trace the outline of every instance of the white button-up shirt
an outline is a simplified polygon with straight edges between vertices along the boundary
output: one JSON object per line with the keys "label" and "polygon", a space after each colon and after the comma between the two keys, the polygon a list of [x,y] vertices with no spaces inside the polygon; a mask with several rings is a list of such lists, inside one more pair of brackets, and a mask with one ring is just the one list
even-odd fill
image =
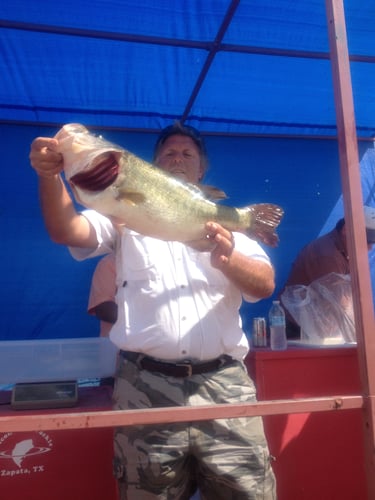
{"label": "white button-up shirt", "polygon": [[[223,354],[227,354],[237,359],[243,359],[249,348],[247,338],[243,331],[239,311],[242,301],[242,293],[219,271],[210,265],[210,253],[197,251],[179,242],[168,242],[141,235],[125,228],[120,234],[108,219],[90,210],[83,213],[95,227],[99,244],[97,249],[93,250],[70,248],[72,254],[77,260],[98,255],[116,249],[116,271],[118,318],[110,333],[110,338],[120,349],[144,353],[155,358],[174,361],[186,359],[200,361],[216,358]],[[269,263],[269,259],[259,244],[240,233],[234,233],[236,249],[243,254]],[[245,295],[244,300],[255,302],[259,299]]]}

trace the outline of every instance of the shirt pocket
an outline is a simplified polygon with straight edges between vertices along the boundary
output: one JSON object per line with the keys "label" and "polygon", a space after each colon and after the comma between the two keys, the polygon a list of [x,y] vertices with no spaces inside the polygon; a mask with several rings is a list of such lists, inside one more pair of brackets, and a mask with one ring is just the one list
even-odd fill
{"label": "shirt pocket", "polygon": [[143,281],[142,282],[150,284],[156,282],[158,277],[157,268],[155,261],[157,257],[157,250],[152,249],[153,243],[151,238],[139,234],[133,231],[129,231],[123,241],[122,253],[123,281],[127,283]]}

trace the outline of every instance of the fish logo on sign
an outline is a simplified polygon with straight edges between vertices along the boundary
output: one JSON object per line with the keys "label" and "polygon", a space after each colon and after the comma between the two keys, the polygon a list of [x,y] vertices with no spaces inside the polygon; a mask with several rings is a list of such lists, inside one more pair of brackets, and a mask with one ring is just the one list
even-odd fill
{"label": "fish logo on sign", "polygon": [[27,456],[32,456],[42,454],[48,452],[52,448],[46,447],[35,446],[32,439],[27,439],[16,443],[13,449],[10,450],[0,451],[0,456],[7,458],[11,458],[18,467],[21,467],[23,459]]}
{"label": "fish logo on sign", "polygon": [[23,464],[26,458],[38,456],[46,453],[52,450],[53,444],[51,439],[45,432],[40,432],[36,433],[33,433],[32,437],[27,437],[21,440],[19,435],[15,435],[12,433],[6,433],[0,436],[0,467],[4,459],[10,460],[19,468],[13,471],[8,468],[0,468],[0,476],[11,476],[18,475],[21,473],[29,473],[37,470],[41,471],[41,467],[34,467],[31,469],[23,469]]}

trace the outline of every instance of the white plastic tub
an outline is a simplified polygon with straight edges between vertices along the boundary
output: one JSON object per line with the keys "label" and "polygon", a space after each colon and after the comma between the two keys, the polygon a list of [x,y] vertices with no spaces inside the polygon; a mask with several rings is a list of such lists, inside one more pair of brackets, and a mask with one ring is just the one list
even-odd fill
{"label": "white plastic tub", "polygon": [[114,375],[117,354],[118,350],[108,338],[100,337],[88,338],[38,340],[0,341],[0,384],[12,384],[22,382],[57,381],[84,379],[110,377]]}

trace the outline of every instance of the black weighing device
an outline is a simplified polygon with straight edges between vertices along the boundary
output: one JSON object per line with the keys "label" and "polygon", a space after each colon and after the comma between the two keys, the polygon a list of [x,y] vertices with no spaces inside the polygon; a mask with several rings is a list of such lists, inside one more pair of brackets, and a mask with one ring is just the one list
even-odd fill
{"label": "black weighing device", "polygon": [[77,381],[59,381],[55,382],[45,382],[23,383],[18,383],[13,387],[11,399],[11,407],[16,410],[38,409],[61,408],[74,406],[78,400],[78,394]]}

